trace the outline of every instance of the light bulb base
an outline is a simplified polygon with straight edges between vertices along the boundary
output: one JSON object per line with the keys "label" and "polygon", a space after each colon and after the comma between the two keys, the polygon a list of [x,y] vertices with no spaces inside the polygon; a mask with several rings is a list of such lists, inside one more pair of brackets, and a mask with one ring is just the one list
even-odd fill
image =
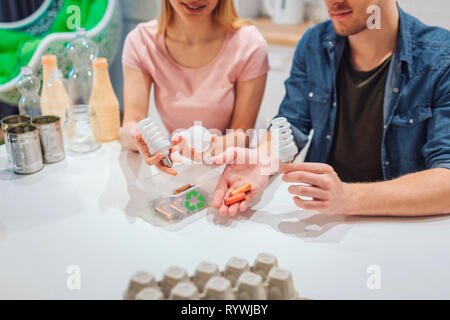
{"label": "light bulb base", "polygon": [[167,167],[171,168],[173,167],[173,163],[169,156],[165,156],[162,160],[163,164]]}

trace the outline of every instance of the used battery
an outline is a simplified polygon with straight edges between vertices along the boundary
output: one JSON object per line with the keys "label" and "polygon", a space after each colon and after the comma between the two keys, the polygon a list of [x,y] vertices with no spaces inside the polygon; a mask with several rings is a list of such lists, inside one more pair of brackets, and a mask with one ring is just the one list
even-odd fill
{"label": "used battery", "polygon": [[244,193],[240,193],[235,195],[224,199],[224,203],[226,206],[230,206],[235,203],[242,201],[246,199],[246,194]]}
{"label": "used battery", "polygon": [[230,192],[231,196],[234,196],[240,193],[244,193],[248,192],[252,190],[252,185],[250,184],[246,184],[237,188]]}

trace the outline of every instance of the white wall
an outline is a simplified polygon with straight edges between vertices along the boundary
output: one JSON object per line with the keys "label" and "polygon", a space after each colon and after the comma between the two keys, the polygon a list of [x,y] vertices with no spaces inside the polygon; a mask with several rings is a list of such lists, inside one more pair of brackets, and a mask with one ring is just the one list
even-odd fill
{"label": "white wall", "polygon": [[119,51],[113,64],[111,65],[110,70],[111,79],[122,109],[123,109],[123,88],[122,59],[122,51],[125,38],[127,35],[138,23],[148,21],[156,17],[160,11],[160,0],[124,0],[120,1],[123,18],[123,25],[122,36],[120,42]]}
{"label": "white wall", "polygon": [[450,0],[398,0],[398,2],[403,9],[410,14],[416,17],[420,20],[426,24],[435,26],[439,26],[450,30]]}

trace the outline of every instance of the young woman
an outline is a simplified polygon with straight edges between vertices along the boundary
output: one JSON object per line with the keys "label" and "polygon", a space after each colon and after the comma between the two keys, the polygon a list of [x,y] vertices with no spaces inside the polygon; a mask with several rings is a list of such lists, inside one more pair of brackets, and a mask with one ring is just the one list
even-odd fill
{"label": "young woman", "polygon": [[[161,164],[162,154],[151,155],[142,140],[136,128],[137,123],[148,116],[149,95],[152,84],[154,86],[155,104],[165,126],[171,135],[176,129],[193,127],[195,121],[201,121],[203,126],[208,129],[216,129],[225,135],[226,129],[240,129],[244,131],[254,127],[264,92],[268,69],[267,44],[257,29],[238,17],[232,0],[162,0],[162,12],[159,19],[138,25],[127,37],[124,48],[123,59],[125,101],[124,122],[121,135],[123,143],[130,149],[141,153],[148,165],[155,165],[162,171],[175,176],[176,171]],[[226,144],[230,141],[235,141],[235,136],[226,136],[216,139],[215,143]],[[180,143],[181,139],[173,139],[174,144]]]}

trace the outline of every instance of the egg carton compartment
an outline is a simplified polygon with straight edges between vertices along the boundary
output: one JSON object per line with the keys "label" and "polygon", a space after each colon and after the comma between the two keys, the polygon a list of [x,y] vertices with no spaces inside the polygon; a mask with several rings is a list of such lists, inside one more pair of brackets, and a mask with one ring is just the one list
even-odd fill
{"label": "egg carton compartment", "polygon": [[177,266],[169,267],[163,275],[163,279],[158,282],[153,274],[145,271],[138,271],[131,278],[127,289],[123,297],[127,300],[292,300],[299,299],[298,293],[294,287],[292,276],[290,271],[278,267],[278,262],[275,256],[267,253],[260,253],[255,260],[253,266],[249,266],[248,262],[244,259],[233,257],[227,262],[223,271],[220,270],[217,264],[209,262],[201,262],[195,270],[193,275],[189,276],[186,270]]}
{"label": "egg carton compartment", "polygon": [[201,211],[211,206],[211,202],[216,186],[224,167],[210,166],[199,164],[193,164],[189,165],[183,164],[175,167],[178,172],[178,176],[171,176],[161,172],[155,175],[146,178],[141,182],[142,188],[146,191],[152,212],[168,221],[176,222]]}

